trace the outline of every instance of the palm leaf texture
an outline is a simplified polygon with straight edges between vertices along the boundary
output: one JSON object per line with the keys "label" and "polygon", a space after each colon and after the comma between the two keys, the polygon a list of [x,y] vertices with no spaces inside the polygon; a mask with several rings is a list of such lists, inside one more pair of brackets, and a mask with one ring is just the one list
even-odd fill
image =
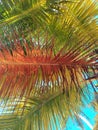
{"label": "palm leaf texture", "polygon": [[98,6],[95,0],[73,0],[69,1],[63,0],[16,0],[1,0],[0,5],[0,69],[0,106],[1,110],[0,123],[0,130],[49,130],[53,130],[64,129],[69,116],[76,119],[80,126],[83,127],[77,115],[81,111],[80,107],[84,105],[82,101],[82,96],[86,96],[83,90],[86,85],[90,83],[95,92],[95,86],[92,81],[97,80],[98,76],[98,56],[97,52],[98,46],[98,24],[97,26],[98,21],[97,17],[98,13]]}

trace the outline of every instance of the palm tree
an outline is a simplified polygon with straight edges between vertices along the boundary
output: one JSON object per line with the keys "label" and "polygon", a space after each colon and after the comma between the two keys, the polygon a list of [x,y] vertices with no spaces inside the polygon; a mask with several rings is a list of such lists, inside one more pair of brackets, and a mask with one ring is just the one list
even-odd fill
{"label": "palm tree", "polygon": [[78,113],[80,112],[80,108],[83,104],[81,97],[86,95],[83,91],[88,82],[92,85],[93,89],[95,89],[92,80],[98,78],[97,71],[98,73],[98,54],[96,53],[98,42],[98,27],[97,25],[98,21],[97,17],[98,7],[96,0],[69,0],[71,1],[63,0],[8,0],[1,0],[0,5],[0,47],[0,104],[1,102],[0,130],[53,130],[64,129],[69,116],[76,119],[80,126],[83,127],[79,119]]}

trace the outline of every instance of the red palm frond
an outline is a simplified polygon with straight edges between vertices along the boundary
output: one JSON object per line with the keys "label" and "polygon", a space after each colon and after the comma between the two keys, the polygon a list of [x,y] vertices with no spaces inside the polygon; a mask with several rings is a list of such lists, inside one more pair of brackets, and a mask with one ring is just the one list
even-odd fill
{"label": "red palm frond", "polygon": [[[67,50],[63,48],[56,54],[54,53],[53,48],[47,49],[47,45],[41,46],[40,44],[34,47],[33,43],[30,48],[29,45],[25,39],[23,39],[24,43],[23,45],[20,44],[20,40],[14,42],[13,46],[8,47],[2,43],[1,45],[0,58],[0,85],[1,83],[0,91],[0,95],[1,97],[5,97],[14,96],[14,97],[18,96],[22,97],[23,96],[29,96],[33,94],[32,89],[33,90],[38,93],[40,89],[40,93],[44,93],[50,89],[54,89],[56,87],[61,87],[62,91],[67,91],[68,93],[73,86],[77,91],[81,90],[81,85],[82,81],[86,81],[85,78],[85,74],[89,79],[87,80],[91,81],[91,78],[89,78],[89,70],[92,71],[93,75],[97,75],[97,67],[98,63],[96,62],[97,58],[96,57],[96,53],[92,53],[89,48],[93,48],[93,44],[89,45],[88,48],[84,45],[80,46],[80,47],[85,49],[83,51],[87,53],[83,53],[79,50],[78,49],[79,47],[76,47],[75,49],[71,49]],[[53,44],[55,43],[50,43]]]}

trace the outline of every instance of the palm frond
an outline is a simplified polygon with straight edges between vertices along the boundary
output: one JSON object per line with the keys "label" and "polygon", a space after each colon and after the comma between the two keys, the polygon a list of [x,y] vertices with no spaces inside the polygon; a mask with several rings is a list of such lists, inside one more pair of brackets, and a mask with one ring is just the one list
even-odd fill
{"label": "palm frond", "polygon": [[[78,91],[81,87],[81,82],[85,80],[85,73],[88,79],[89,75],[89,70],[92,71],[92,75],[97,75],[97,65],[98,63],[96,62],[97,58],[96,57],[96,53],[92,53],[91,49],[93,49],[93,43],[87,47],[81,46],[81,48],[85,50],[83,52],[77,48],[74,50],[75,49],[66,50],[66,53],[65,51],[65,47],[60,50],[61,51],[56,54],[53,52],[53,48],[51,48],[47,50],[47,45],[42,46],[40,40],[38,41],[34,41],[35,45],[35,48],[33,42],[29,47],[29,42],[28,44],[25,38],[21,41],[17,39],[11,46],[11,44],[7,45],[2,43],[1,46],[0,58],[1,64],[1,70],[0,74],[1,80],[1,84],[0,95],[5,97],[5,95],[9,97],[9,96],[19,94],[16,96],[21,96],[25,95],[27,96],[31,94],[33,89],[34,88],[38,89],[36,88],[42,89],[43,92],[55,86],[61,86],[64,91],[72,89],[71,85],[75,85],[74,86],[77,90]],[[53,42],[50,44],[54,44],[54,41],[50,41]],[[41,37],[37,38],[40,39],[40,38]],[[35,44],[37,43],[38,45]]]}
{"label": "palm frond", "polygon": [[[10,115],[14,115],[18,118],[20,118],[16,125],[14,123],[16,122],[10,122],[11,124],[12,130],[16,127],[15,129],[40,129],[49,129],[55,127],[58,122],[62,121],[63,115],[64,117],[64,122],[61,126],[61,129],[63,126],[69,115],[72,116],[76,116],[71,112],[77,112],[76,108],[79,109],[77,100],[81,101],[79,95],[84,94],[82,89],[87,83],[89,81],[93,88],[92,79],[88,77],[98,74],[97,73],[97,62],[96,53],[92,53],[91,48],[95,48],[93,44],[89,45],[90,49],[82,45],[81,48],[84,49],[84,52],[78,48],[72,49],[68,50],[67,48],[65,53],[65,46],[56,55],[53,48],[55,39],[51,40],[49,38],[49,45],[44,41],[48,41],[48,36],[43,35],[45,36],[41,38],[39,36],[37,41],[33,39],[33,41],[29,42],[24,38],[20,39],[13,39],[13,42],[8,44],[1,42],[0,55],[1,66],[0,77],[0,85],[1,83],[0,92],[0,96],[3,102],[2,109],[2,114],[7,115],[11,117]],[[50,118],[47,121],[47,126],[44,118],[43,119],[46,114]],[[63,113],[63,109],[67,109],[65,114],[58,117],[59,113]],[[54,126],[51,126],[51,121],[52,117],[55,124]],[[33,118],[37,125],[31,125]],[[26,125],[22,127],[21,123],[25,123]],[[8,34],[5,40],[9,40]],[[56,110],[58,119],[56,119]],[[57,108],[62,105],[62,108]],[[4,104],[3,98],[6,102]],[[76,100],[77,105],[74,104]],[[43,43],[41,42],[44,37]],[[88,75],[90,71],[91,75]],[[73,103],[72,105],[71,98]],[[75,105],[75,108],[72,106]],[[52,45],[52,47],[48,46]],[[37,115],[34,113],[38,113]],[[37,123],[40,122],[40,126],[39,123]]]}
{"label": "palm frond", "polygon": [[[14,129],[22,129],[20,130],[29,129],[29,130],[36,129],[55,129],[59,127],[59,124],[61,129],[65,127],[66,123],[67,118],[68,120],[69,115],[72,115],[73,118],[76,115],[73,113],[79,112],[80,103],[82,106],[82,104],[80,101],[81,96],[77,94],[78,98],[77,98],[75,94],[76,93],[73,89],[72,91],[69,97],[69,98],[58,89],[56,93],[54,91],[54,94],[50,92],[47,93],[47,95],[45,94],[39,97],[32,97],[25,100],[27,101],[24,101],[24,99],[18,102],[17,102],[18,100],[17,99],[15,104],[15,100],[14,98],[12,105],[11,103],[11,99],[9,103],[9,101],[7,101],[6,108],[7,108],[5,112],[3,112],[5,116],[8,113],[8,115],[4,117],[6,117],[6,123],[10,122],[8,123],[12,126],[10,127],[9,125],[9,128],[13,130]],[[13,120],[12,115],[17,115],[17,119],[15,116],[15,121]],[[24,109],[24,114],[19,114],[21,110],[22,112]],[[4,128],[2,123],[2,125],[0,125],[0,128]],[[2,115],[1,115],[2,119],[4,116]],[[51,124],[54,122],[54,125]],[[16,124],[15,126],[15,122],[16,120]],[[14,105],[15,107],[15,108],[13,107]],[[22,124],[26,123],[25,124],[25,125]],[[24,105],[21,104],[23,103]],[[9,113],[10,110],[10,115]],[[46,119],[47,116],[47,121]],[[15,105],[16,103],[16,107]],[[14,112],[13,110],[14,108]],[[8,120],[7,118],[8,116]]]}
{"label": "palm frond", "polygon": [[[49,18],[48,17],[47,12],[45,12],[45,8],[44,6],[46,1],[44,0],[43,1],[37,0],[27,0],[19,1],[21,0],[17,1],[13,0],[5,2],[6,1],[2,0],[1,4],[0,5],[1,9],[3,13],[2,14],[2,19],[0,21],[0,28],[4,27],[3,28],[4,31],[5,27],[10,29],[8,30],[10,30],[14,27],[16,27],[18,31],[19,28],[22,32],[22,28],[24,31],[28,29],[29,31],[29,25],[31,28],[30,27],[30,31],[32,27],[33,31],[34,29],[39,28],[39,27],[47,24]],[[20,32],[19,30],[18,34]]]}
{"label": "palm frond", "polygon": [[[97,17],[98,7],[94,1],[90,0],[63,1],[55,0],[56,1],[46,0],[10,0],[8,1],[2,0],[0,4],[1,15],[0,28],[0,94],[0,106],[2,111],[0,118],[0,129],[4,130],[8,129],[15,130],[43,130],[58,129],[60,124],[60,129],[63,129],[65,126],[69,116],[76,118],[77,122],[79,120],[77,115],[80,111],[80,106],[84,104],[82,104],[81,96],[85,96],[83,89],[89,81],[95,91],[95,86],[93,85],[92,80],[98,80],[98,54],[96,53],[98,42],[98,32]],[[49,12],[52,8],[53,13]],[[80,120],[79,123],[81,125]]]}
{"label": "palm frond", "polygon": [[21,0],[16,1],[14,0],[6,1],[2,0],[0,4],[3,12],[4,12],[3,15],[4,15],[3,18],[5,20],[4,24],[5,23],[8,21],[11,22],[9,21],[13,22],[13,20],[17,20],[22,19],[25,15],[29,14],[29,16],[31,11],[32,13],[32,10],[34,14],[34,12],[33,10],[37,8],[38,9],[43,5],[45,4],[45,0],[42,1],[38,0],[27,0],[19,1]]}
{"label": "palm frond", "polygon": [[[70,4],[62,6],[61,10],[63,11],[61,15],[59,15],[51,17],[52,21],[51,19],[50,26],[50,30],[58,40],[58,42],[57,47],[55,44],[55,49],[56,47],[57,51],[63,47],[65,43],[66,48],[67,47],[72,47],[74,48],[81,44],[85,44],[89,45],[91,43],[95,41],[94,45],[95,44],[97,47],[98,34],[97,36],[98,30],[97,19],[94,18],[97,16],[98,8],[96,4],[91,1],[89,1],[85,0],[87,1],[82,1],[75,3]],[[85,7],[85,11],[84,9]]]}

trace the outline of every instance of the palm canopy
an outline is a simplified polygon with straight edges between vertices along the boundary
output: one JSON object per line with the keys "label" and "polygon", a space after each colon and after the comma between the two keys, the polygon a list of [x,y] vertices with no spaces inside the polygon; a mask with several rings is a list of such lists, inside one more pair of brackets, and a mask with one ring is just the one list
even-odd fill
{"label": "palm canopy", "polygon": [[0,64],[0,96],[1,110],[2,110],[0,118],[1,123],[0,125],[0,129],[4,130],[8,129],[15,130],[28,130],[32,129],[37,130],[59,129],[59,124],[61,129],[64,127],[69,116],[78,119],[77,114],[80,110],[80,106],[83,105],[81,97],[85,95],[83,91],[83,88],[89,81],[91,84],[94,90],[95,89],[92,80],[97,79],[98,75],[97,73],[98,71],[98,56],[95,50],[98,44],[98,21],[97,17],[98,13],[98,6],[96,1],[88,0],[73,0],[69,1],[63,0],[16,0],[1,0],[0,7]]}

